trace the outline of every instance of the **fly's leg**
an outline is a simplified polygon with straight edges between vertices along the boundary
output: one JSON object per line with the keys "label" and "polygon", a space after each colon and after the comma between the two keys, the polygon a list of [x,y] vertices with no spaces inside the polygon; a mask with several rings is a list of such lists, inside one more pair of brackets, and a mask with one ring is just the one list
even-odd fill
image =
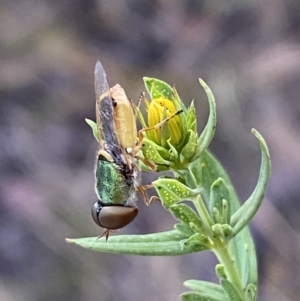
{"label": "fly's leg", "polygon": [[134,103],[132,99],[130,99],[130,102],[134,112],[135,119],[137,119],[138,113],[140,112],[140,108],[141,102],[143,98],[144,96],[145,98],[145,94],[146,93],[142,92],[139,98],[137,105]]}
{"label": "fly's leg", "polygon": [[107,240],[108,240],[110,233],[114,232],[114,230],[108,229],[106,229],[102,234],[97,237],[97,239],[102,238],[100,237],[105,237],[107,242]]}
{"label": "fly's leg", "polygon": [[151,205],[154,200],[160,201],[160,198],[156,196],[151,196],[148,202],[148,206]]}
{"label": "fly's leg", "polygon": [[146,125],[140,109],[140,106],[143,99],[147,106],[148,101],[146,99],[145,94],[143,91],[139,97],[139,99],[137,105],[131,100],[130,101],[132,108],[134,112],[135,119],[139,119],[141,124],[143,128],[146,128]]}
{"label": "fly's leg", "polygon": [[149,200],[148,199],[147,195],[146,194],[146,190],[154,187],[153,186],[152,184],[151,184],[147,184],[149,185],[141,185],[137,187],[137,189],[140,193],[143,199],[144,203],[148,206],[155,200],[160,200],[159,197],[155,196],[151,196]]}
{"label": "fly's leg", "polygon": [[110,232],[109,228],[108,230],[107,228],[102,234],[97,237],[97,239],[98,239],[105,236],[107,242]]}
{"label": "fly's leg", "polygon": [[145,158],[140,156],[136,156],[136,158],[140,161],[141,161],[154,172],[158,171],[157,170],[157,165],[153,163],[149,160]]}
{"label": "fly's leg", "polygon": [[140,130],[139,132],[144,132],[152,130],[159,129],[160,127],[171,119],[178,115],[182,113],[184,111],[181,109],[179,110],[178,110],[174,113],[160,122],[155,125],[156,126],[151,127],[147,127]]}
{"label": "fly's leg", "polygon": [[91,246],[90,245],[89,249],[92,249],[97,240],[100,239],[100,238],[105,236],[106,240],[106,242],[107,242],[109,235],[111,231],[112,230],[106,229],[102,234],[98,236]]}
{"label": "fly's leg", "polygon": [[142,129],[138,131],[138,140],[137,144],[133,150],[134,154],[137,154],[138,152],[142,147],[143,139],[144,137],[143,132],[159,129],[161,127],[167,122],[171,119],[183,112],[182,108],[181,110],[176,111],[175,113],[163,120],[154,126],[152,127],[148,127],[142,128]]}

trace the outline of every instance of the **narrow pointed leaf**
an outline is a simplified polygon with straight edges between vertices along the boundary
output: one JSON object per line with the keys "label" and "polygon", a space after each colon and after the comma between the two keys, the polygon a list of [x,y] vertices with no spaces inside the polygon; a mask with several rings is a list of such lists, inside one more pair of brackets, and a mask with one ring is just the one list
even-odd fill
{"label": "narrow pointed leaf", "polygon": [[259,133],[259,132],[254,129],[253,128],[252,132],[258,140],[260,144],[262,157],[261,161],[261,165],[259,177],[258,182],[253,192],[246,202],[234,213],[232,217],[232,221],[231,225],[233,229],[232,234],[233,235],[237,234],[244,226],[248,224],[255,214],[260,206],[262,202],[270,174],[271,166],[270,158],[268,149],[264,139]]}
{"label": "narrow pointed leaf", "polygon": [[207,123],[198,140],[198,148],[195,157],[196,158],[208,147],[213,137],[215,132],[217,119],[216,110],[216,106],[214,96],[211,90],[205,82],[201,79],[199,79],[199,81],[201,85],[204,89],[206,93],[209,103],[209,110],[210,110],[208,119]]}
{"label": "narrow pointed leaf", "polygon": [[168,139],[167,142],[168,145],[170,149],[169,148],[169,152],[171,160],[176,160],[178,157],[178,153],[176,148],[172,145],[171,140],[172,139]]}
{"label": "narrow pointed leaf", "polygon": [[200,189],[191,189],[178,181],[174,179],[159,178],[159,179],[153,182],[152,183],[156,190],[161,200],[163,206],[168,209],[170,206],[178,202],[185,200],[192,199],[200,193]]}
{"label": "narrow pointed leaf", "polygon": [[[182,110],[183,112],[183,113],[179,115],[183,128],[183,132],[186,133],[189,128],[187,126],[187,116],[186,118],[187,109],[184,104],[181,100],[175,87],[173,87],[173,97],[172,99],[175,106],[177,110]],[[184,141],[183,142],[184,144]]]}
{"label": "narrow pointed leaf", "polygon": [[197,146],[197,135],[194,131],[190,130],[189,133],[189,137],[188,141],[183,148],[181,152],[182,155],[188,160],[193,158],[195,154]]}
{"label": "narrow pointed leaf", "polygon": [[224,278],[221,279],[221,284],[225,292],[225,293],[230,301],[244,301],[242,296],[241,296],[239,292],[233,284],[226,279]]}
{"label": "narrow pointed leaf", "polygon": [[93,121],[89,119],[85,118],[86,123],[92,128],[93,134],[96,140],[99,142],[99,135],[98,128],[97,124]]}
{"label": "narrow pointed leaf", "polygon": [[209,245],[209,242],[207,236],[205,234],[195,233],[187,239],[182,240],[181,243],[182,248],[188,248],[195,245]]}
{"label": "narrow pointed leaf", "polygon": [[191,222],[194,226],[194,230],[195,228],[199,234],[200,233],[204,234],[204,230],[203,225],[199,217],[193,209],[189,206],[185,204],[174,204],[169,208],[170,212],[174,215],[174,217],[183,223],[187,224],[188,226]]}
{"label": "narrow pointed leaf", "polygon": [[[249,275],[250,273],[252,263],[251,261],[251,257],[249,256],[249,252],[247,244],[242,247],[244,248],[246,253],[246,258],[247,256],[248,260],[245,260],[244,264],[243,271],[245,275]],[[245,277],[243,277],[243,281],[242,286],[245,287],[247,286],[247,283],[245,282],[247,278]]]}
{"label": "narrow pointed leaf", "polygon": [[186,183],[189,187],[194,188],[198,187],[203,186],[202,179],[202,174],[201,161],[199,160],[195,160],[189,164],[187,170],[185,174]]}
{"label": "narrow pointed leaf", "polygon": [[205,281],[194,280],[192,279],[193,280],[188,280],[184,282],[184,286],[185,286],[193,291],[202,293],[204,292],[208,294],[212,297],[222,300],[227,300],[227,298],[222,287],[223,286],[221,286],[217,284]]}
{"label": "narrow pointed leaf", "polygon": [[219,298],[215,297],[210,295],[211,294],[196,292],[186,292],[188,293],[184,293],[180,296],[183,301],[226,301],[229,299]]}
{"label": "narrow pointed leaf", "polygon": [[167,231],[159,233],[142,235],[121,235],[109,237],[107,242],[104,238],[97,239],[97,237],[70,239],[66,239],[67,242],[76,244],[80,246],[94,251],[112,253],[134,255],[161,256],[168,256],[181,255],[201,251],[206,249],[206,247],[198,245],[183,249],[181,247],[180,240],[181,240],[187,237],[183,233],[176,230]]}
{"label": "narrow pointed leaf", "polygon": [[187,129],[189,129],[193,131],[193,132],[197,132],[197,126],[196,111],[194,103],[194,101],[193,100],[187,110],[187,118],[186,116]]}
{"label": "narrow pointed leaf", "polygon": [[146,122],[142,113],[139,107],[135,107],[135,111],[137,115],[137,117],[141,124],[143,128],[146,128],[147,126]]}
{"label": "narrow pointed leaf", "polygon": [[[214,181],[211,187],[210,196],[210,210],[212,214],[213,212],[213,208],[217,209],[220,215],[220,219],[222,219],[218,221],[216,219],[215,222],[224,223],[229,223],[230,219],[230,210],[227,210],[227,212],[223,212],[223,200],[229,200],[229,191],[224,180],[221,178],[219,178],[215,181]],[[226,214],[226,216],[223,215]],[[229,203],[228,206],[230,205]]]}

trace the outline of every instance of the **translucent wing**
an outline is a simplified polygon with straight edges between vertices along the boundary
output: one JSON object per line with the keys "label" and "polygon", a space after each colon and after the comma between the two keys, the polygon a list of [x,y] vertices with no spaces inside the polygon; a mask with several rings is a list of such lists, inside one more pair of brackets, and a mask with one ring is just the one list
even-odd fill
{"label": "translucent wing", "polygon": [[94,74],[95,82],[94,80],[96,98],[98,101],[98,99],[100,100],[101,95],[105,93],[106,91],[108,94],[109,90],[109,87],[107,79],[106,73],[100,61],[98,59],[95,66]]}
{"label": "translucent wing", "polygon": [[95,66],[94,75],[94,83],[96,99],[96,121],[97,123],[100,136],[100,140],[101,140],[102,132],[101,134],[102,129],[101,122],[101,105],[100,107],[101,101],[101,96],[106,93],[109,95],[109,87],[107,79],[106,73],[100,61],[98,59]]}
{"label": "translucent wing", "polygon": [[94,81],[96,100],[96,120],[98,127],[100,147],[102,148],[107,147],[119,146],[119,142],[116,133],[114,118],[112,103],[106,73],[99,59],[96,63],[94,73]]}

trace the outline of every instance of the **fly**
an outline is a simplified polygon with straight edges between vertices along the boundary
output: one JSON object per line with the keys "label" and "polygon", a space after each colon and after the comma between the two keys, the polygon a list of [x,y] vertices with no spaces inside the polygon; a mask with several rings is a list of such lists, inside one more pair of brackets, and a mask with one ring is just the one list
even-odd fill
{"label": "fly", "polygon": [[138,186],[139,172],[137,160],[133,151],[137,140],[137,132],[134,113],[124,91],[119,84],[110,89],[107,80],[106,73],[100,61],[97,61],[94,72],[95,80],[96,108],[96,120],[98,128],[99,138],[99,150],[97,155],[95,172],[96,180],[95,188],[98,199],[94,204],[92,208],[92,216],[95,222],[101,227],[106,228],[106,230],[101,236],[105,235],[107,240],[110,231],[122,228],[128,224],[136,217],[138,210],[135,204],[136,198],[135,192]]}

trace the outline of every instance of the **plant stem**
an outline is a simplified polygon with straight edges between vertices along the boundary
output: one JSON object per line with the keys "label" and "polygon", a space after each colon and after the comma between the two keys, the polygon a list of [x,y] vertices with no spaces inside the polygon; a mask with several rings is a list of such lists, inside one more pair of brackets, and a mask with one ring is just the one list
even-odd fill
{"label": "plant stem", "polygon": [[212,221],[209,213],[204,203],[200,194],[195,198],[194,204],[197,210],[205,228],[207,235],[210,240],[213,252],[215,253],[219,261],[224,267],[225,272],[228,279],[237,289],[240,293],[241,296],[244,296],[244,293],[240,276],[235,268],[233,259],[232,259],[228,249],[228,245],[225,245],[220,236],[213,234],[212,227]]}
{"label": "plant stem", "polygon": [[228,246],[224,245],[224,244],[220,238],[221,237],[219,237],[215,239],[214,243],[215,249],[214,247],[213,251],[215,254],[219,261],[224,267],[225,272],[228,279],[237,289],[240,293],[241,296],[244,296],[244,292],[240,276],[235,268],[233,259],[232,259],[228,249]]}

